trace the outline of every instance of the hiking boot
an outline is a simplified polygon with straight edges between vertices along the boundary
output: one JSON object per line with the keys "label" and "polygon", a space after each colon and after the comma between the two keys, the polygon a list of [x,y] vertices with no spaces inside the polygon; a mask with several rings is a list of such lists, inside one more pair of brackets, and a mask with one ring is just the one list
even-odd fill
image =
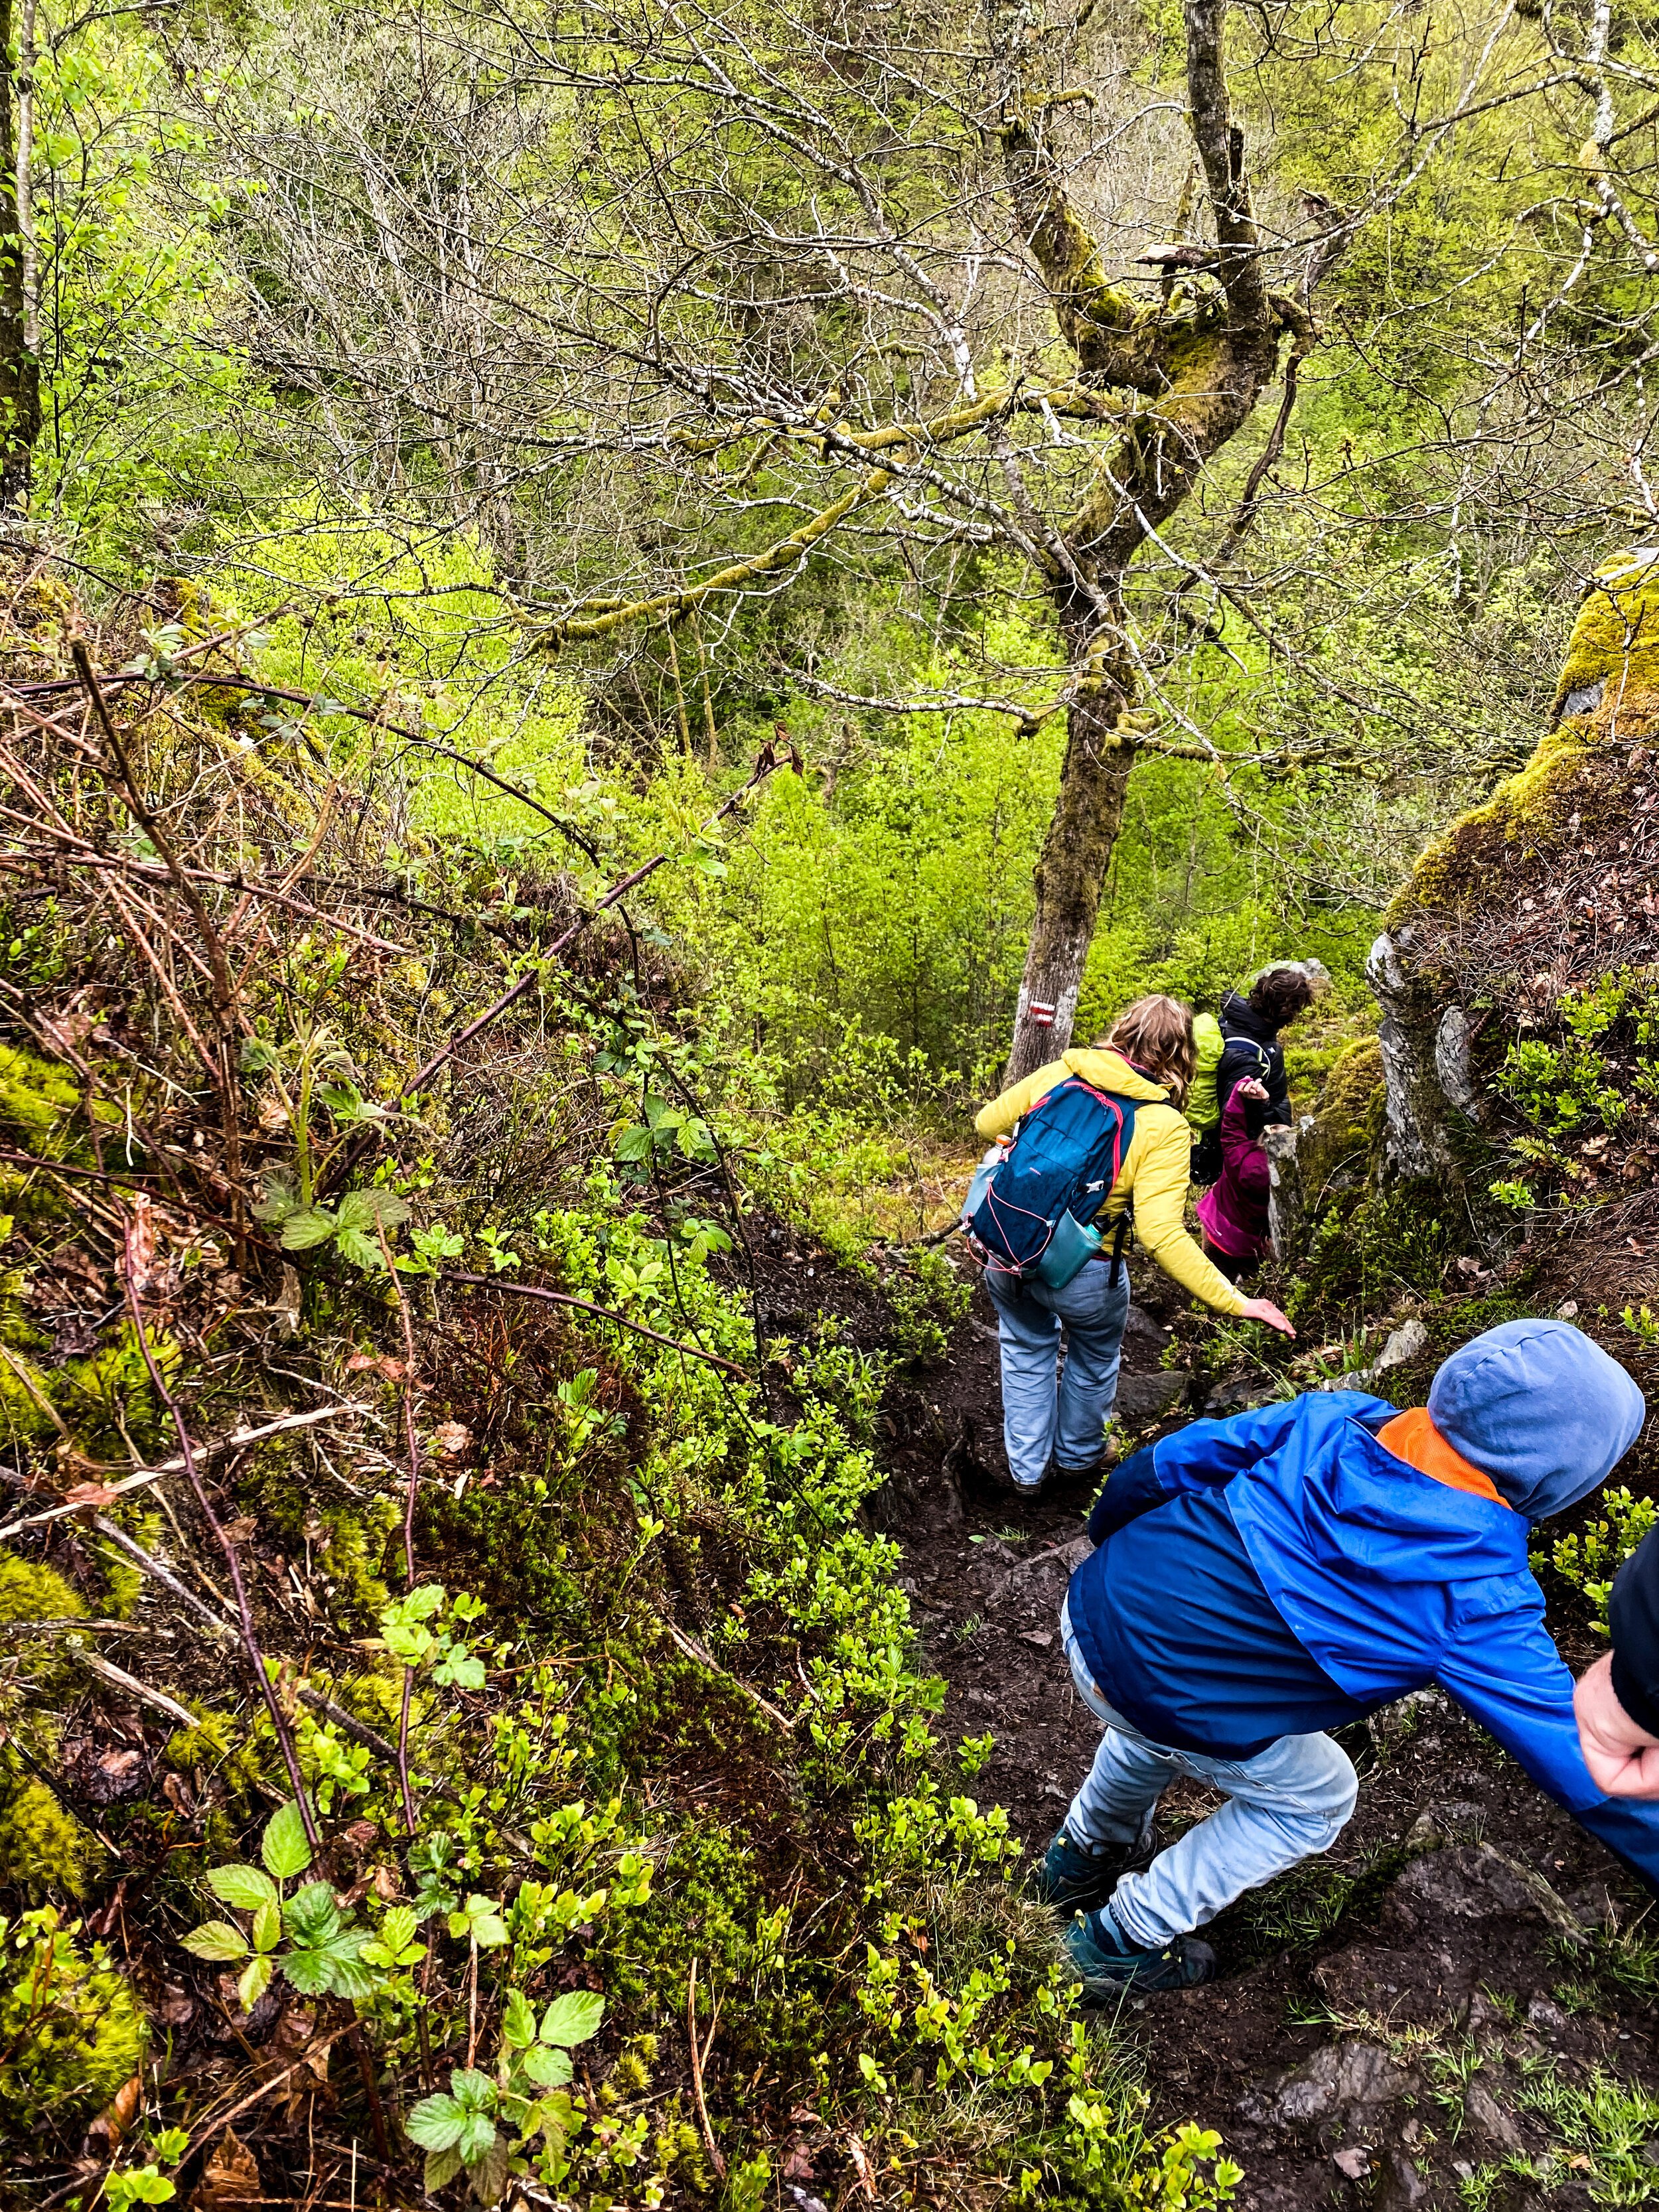
{"label": "hiking boot", "polygon": [[1108,1909],[1087,1914],[1079,1912],[1063,1940],[1064,1951],[1082,1983],[1085,1996],[1101,2002],[1113,2002],[1127,1991],[1146,1992],[1173,1991],[1195,1986],[1212,1978],[1217,1960],[1212,1948],[1189,1935],[1178,1936],[1164,1946],[1151,1948],[1134,1947],[1119,1930]]}
{"label": "hiking boot", "polygon": [[1091,1848],[1075,1840],[1064,1826],[1054,1837],[1035,1879],[1036,1893],[1042,1901],[1069,1915],[1103,1905],[1124,1874],[1142,1870],[1156,1853],[1153,1826],[1150,1817],[1139,1838],[1132,1844],[1107,1844]]}

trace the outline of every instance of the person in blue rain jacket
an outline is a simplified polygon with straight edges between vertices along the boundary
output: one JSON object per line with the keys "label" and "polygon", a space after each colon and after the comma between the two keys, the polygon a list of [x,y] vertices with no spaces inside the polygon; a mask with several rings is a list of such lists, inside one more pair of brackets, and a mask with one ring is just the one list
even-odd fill
{"label": "person in blue rain jacket", "polygon": [[[1607,1796],[1592,1779],[1579,1747],[1571,1678],[1544,1626],[1544,1599],[1527,1565],[1530,1525],[1571,1507],[1600,1486],[1640,1432],[1646,1410],[1638,1386],[1590,1338],[1558,1321],[1526,1319],[1491,1330],[1453,1354],[1436,1374],[1426,1407],[1404,1411],[1360,1392],[1312,1394],[1224,1420],[1200,1420],[1127,1459],[1108,1479],[1089,1521],[1095,1549],[1073,1574],[1060,1623],[1078,1692],[1106,1727],[1100,1749],[1038,1875],[1041,1893],[1073,1916],[1066,1946],[1091,1992],[1191,1985],[1212,1972],[1213,1954],[1190,1934],[1241,1894],[1332,1843],[1353,1809],[1358,1785],[1352,1763],[1326,1732],[1435,1682],[1501,1741],[1539,1784],[1652,1887],[1659,1887],[1659,1804]],[[1163,1788],[1182,1773],[1221,1790],[1228,1802],[1162,1852],[1151,1852],[1152,1815]]]}

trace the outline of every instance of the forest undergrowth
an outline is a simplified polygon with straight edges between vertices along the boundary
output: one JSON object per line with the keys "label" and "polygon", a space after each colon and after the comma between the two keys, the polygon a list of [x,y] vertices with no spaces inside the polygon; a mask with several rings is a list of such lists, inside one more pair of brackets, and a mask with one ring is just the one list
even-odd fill
{"label": "forest undergrowth", "polygon": [[[393,746],[368,714],[347,748],[249,674],[233,628],[155,643],[92,620],[36,562],[14,575],[0,650],[4,961],[0,975],[0,1402],[8,1425],[0,1619],[0,2084],[9,2139],[3,2197],[32,2205],[409,2203],[416,2193],[537,2204],[1103,2202],[1197,2207],[1225,2200],[1237,2177],[1212,2134],[1144,2131],[1145,2094],[1110,2031],[1080,2016],[1047,1917],[1023,1897],[1006,1816],[974,1793],[989,1742],[940,1734],[944,1686],[920,1657],[891,1540],[868,1525],[874,1413],[891,1359],[941,1341],[950,1273],[922,1259],[890,1267],[896,1352],[856,1345],[829,1319],[773,1316],[755,1262],[771,1206],[834,1177],[834,1128],[769,1149],[716,1059],[641,887],[657,868],[708,867],[721,832],[709,821],[618,883],[578,828],[508,856],[414,830]],[[790,762],[769,750],[724,814]]]}

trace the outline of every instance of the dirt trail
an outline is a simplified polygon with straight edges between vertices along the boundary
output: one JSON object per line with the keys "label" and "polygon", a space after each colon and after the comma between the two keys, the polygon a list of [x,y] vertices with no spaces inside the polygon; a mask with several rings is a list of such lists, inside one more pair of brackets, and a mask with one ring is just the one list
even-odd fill
{"label": "dirt trail", "polygon": [[[1583,2087],[1601,2069],[1649,2093],[1659,2092],[1654,2012],[1659,1952],[1609,1941],[1646,1903],[1632,1880],[1446,1700],[1430,1692],[1344,1735],[1363,1776],[1359,1808],[1333,1852],[1237,1904],[1207,1931],[1222,1960],[1218,1983],[1183,1995],[1130,2000],[1124,2014],[1143,2057],[1155,2125],[1189,2118],[1221,2130],[1248,2176],[1237,2201],[1244,2212],[1296,2212],[1313,2207],[1585,2204],[1611,2171],[1626,2192],[1595,2202],[1659,2202],[1659,2106],[1636,2108],[1635,2136],[1607,2168],[1598,2137],[1584,2152],[1544,2088]],[[981,1801],[1000,1802],[1028,1850],[1041,1854],[1093,1754],[1098,1731],[1073,1692],[1056,1623],[1088,1502],[1081,1495],[1020,1500],[1006,1482],[993,1315],[981,1289],[941,1366],[887,1395],[880,1424],[881,1457],[891,1477],[873,1507],[906,1552],[902,1575],[935,1667],[949,1684],[945,1737],[995,1734],[995,1753],[974,1786]],[[1162,1333],[1143,1307],[1127,1339],[1123,1393],[1150,1437],[1174,1382],[1159,1372]],[[1160,1826],[1176,1832],[1215,1801],[1185,1784],[1165,1797]],[[1547,2186],[1498,2169],[1528,2158],[1544,2162]],[[1193,1416],[1185,1402],[1165,1410],[1166,1427]]]}

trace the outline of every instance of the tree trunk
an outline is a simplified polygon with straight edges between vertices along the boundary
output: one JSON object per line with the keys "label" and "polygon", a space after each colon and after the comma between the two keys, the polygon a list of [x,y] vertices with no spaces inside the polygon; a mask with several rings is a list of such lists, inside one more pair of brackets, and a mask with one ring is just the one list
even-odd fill
{"label": "tree trunk", "polygon": [[1134,754],[1115,727],[1124,702],[1116,686],[1109,684],[1075,699],[1067,711],[1067,743],[1056,800],[1036,872],[1036,911],[1019,994],[1013,1038],[1004,1080],[1012,1085],[1066,1049],[1071,1041],[1079,988],[1106,875],[1117,836]]}
{"label": "tree trunk", "polygon": [[13,58],[16,27],[13,0],[0,0],[0,513],[10,514],[27,499],[33,445],[40,427],[39,368],[30,340],[24,278],[25,241],[19,219],[16,66]]}

